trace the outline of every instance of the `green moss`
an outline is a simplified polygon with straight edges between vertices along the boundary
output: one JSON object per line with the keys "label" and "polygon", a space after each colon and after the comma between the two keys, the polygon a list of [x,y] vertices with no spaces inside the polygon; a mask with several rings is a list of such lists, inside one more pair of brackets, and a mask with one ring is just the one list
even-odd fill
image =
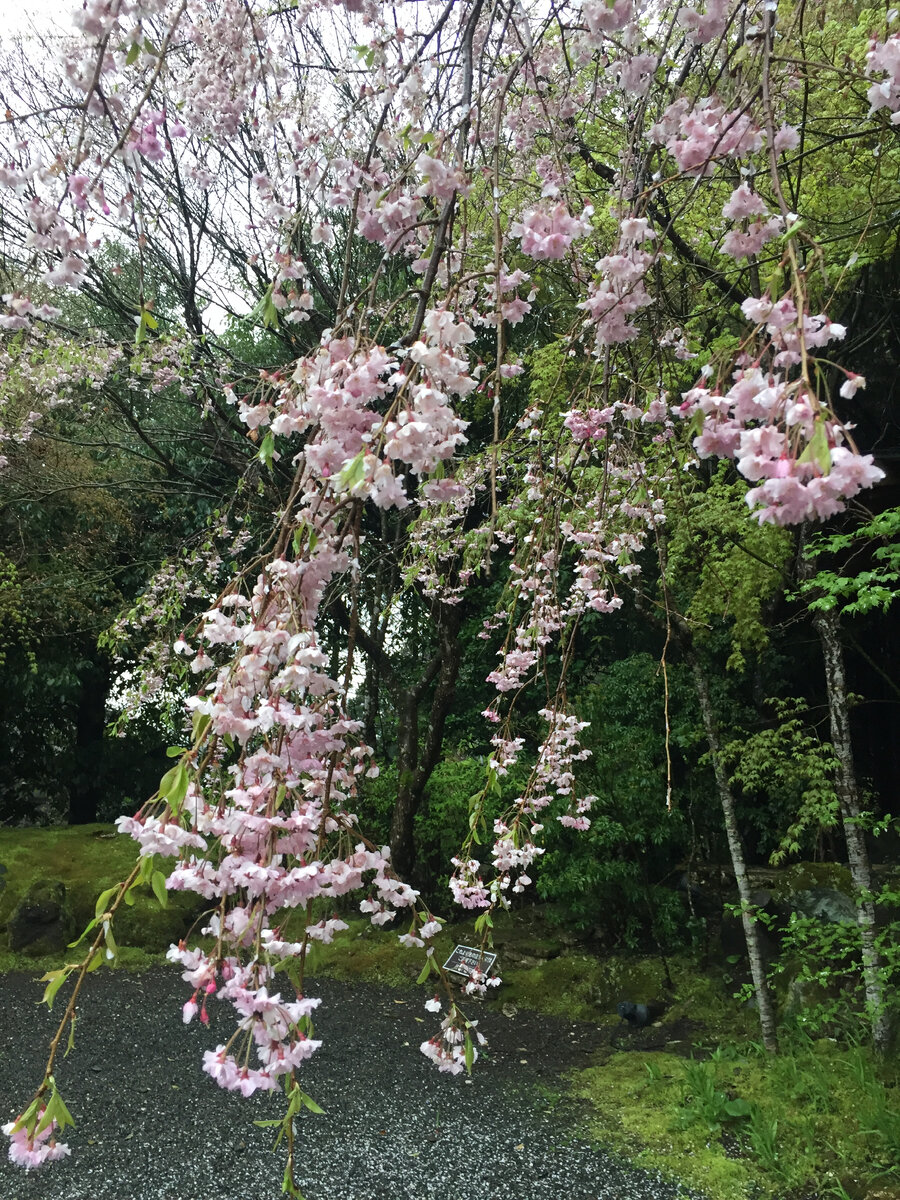
{"label": "green moss", "polygon": [[852,880],[849,869],[837,863],[817,862],[801,862],[791,866],[778,881],[776,889],[780,897],[788,897],[794,893],[817,888],[829,888],[837,890],[850,897],[854,895]]}
{"label": "green moss", "polygon": [[678,1129],[672,1117],[680,1104],[684,1059],[658,1052],[652,1055],[652,1074],[645,1053],[617,1053],[601,1066],[572,1073],[570,1095],[590,1102],[594,1114],[589,1125],[594,1135],[606,1145],[624,1153],[636,1164],[658,1170],[671,1177],[676,1169],[678,1180],[703,1191],[714,1200],[744,1200],[754,1179],[743,1164],[727,1158],[722,1147],[714,1143],[706,1128]]}
{"label": "green moss", "polygon": [[[67,957],[63,955],[50,955],[37,957],[14,953],[7,950],[0,950],[0,973],[17,972],[30,975],[37,981],[42,975],[59,967]],[[120,969],[128,971],[140,971],[155,966],[164,965],[167,961],[164,953],[150,953],[139,947],[127,946],[119,946],[119,953],[115,962],[110,964],[110,969]],[[67,960],[71,960],[73,956],[71,951]]]}
{"label": "green moss", "polygon": [[360,919],[349,922],[349,928],[336,936],[332,944],[312,946],[308,956],[307,971],[310,975],[322,974],[346,981],[362,980],[392,987],[409,987],[416,979],[421,969],[421,953],[402,948],[395,935],[376,932],[368,921]]}
{"label": "green moss", "polygon": [[[98,894],[127,877],[136,861],[137,847],[132,839],[116,834],[113,826],[96,824],[72,827],[0,830],[0,861],[7,866],[5,887],[0,895],[0,969],[14,969],[11,964],[25,961],[22,956],[9,954],[6,924],[14,907],[33,882],[43,878],[59,879],[66,885],[67,897],[79,933],[93,917]],[[123,952],[132,946],[145,956],[160,954],[186,933],[203,904],[194,895],[170,894],[168,906],[162,909],[148,887],[137,892],[134,906],[122,905],[115,920],[116,939]],[[47,970],[65,960],[65,954],[49,957]],[[158,863],[162,870],[171,868],[171,860]],[[34,968],[34,960],[29,960],[29,970]]]}

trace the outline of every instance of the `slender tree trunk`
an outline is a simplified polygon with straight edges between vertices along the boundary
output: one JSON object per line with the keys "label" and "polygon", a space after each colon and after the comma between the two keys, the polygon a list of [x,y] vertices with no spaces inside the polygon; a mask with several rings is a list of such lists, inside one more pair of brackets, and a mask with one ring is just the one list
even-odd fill
{"label": "slender tree trunk", "polygon": [[106,705],[111,679],[110,667],[105,659],[90,663],[81,674],[81,685],[76,716],[76,732],[73,769],[70,780],[68,822],[70,826],[96,822],[102,775],[101,770],[103,741],[106,722]]}
{"label": "slender tree trunk", "polygon": [[[371,656],[367,655],[365,665],[364,704],[364,730],[366,743],[377,751],[378,747],[378,723],[380,704],[380,677],[377,664]],[[371,641],[383,651],[383,639],[380,635],[378,604],[380,599],[380,592],[376,591],[371,598],[368,635]]]}
{"label": "slender tree trunk", "polygon": [[[375,637],[362,623],[355,628],[356,639],[391,696],[396,710],[398,790],[392,814],[390,840],[392,865],[400,876],[410,879],[415,867],[414,820],[422,801],[427,784],[440,758],[445,725],[453,700],[462,657],[462,649],[459,636],[463,618],[462,606],[434,601],[430,610],[439,647],[413,686],[405,686],[384,647],[385,623],[380,624]],[[350,627],[350,613],[336,596],[331,603],[336,622],[346,629]],[[433,684],[434,688],[427,708],[428,724],[422,737],[420,720],[425,699]]]}
{"label": "slender tree trunk", "polygon": [[391,821],[390,837],[391,861],[394,869],[401,877],[408,878],[415,865],[414,820],[422,797],[416,793],[416,782],[418,770],[419,736],[419,709],[418,700],[413,689],[407,689],[395,695],[398,742],[397,764],[398,786]]}
{"label": "slender tree trunk", "polygon": [[759,924],[755,917],[750,884],[744,859],[742,843],[737,823],[734,797],[721,758],[717,727],[709,693],[707,675],[692,650],[687,657],[691,666],[723,815],[728,844],[741,904],[741,915],[760,1020],[763,1043],[769,1053],[777,1052],[776,1020],[772,995],[768,985],[759,936]]}
{"label": "slender tree trunk", "polygon": [[846,674],[837,612],[815,610],[811,616],[822,647],[828,697],[831,739],[837,762],[835,788],[839,802],[857,908],[857,919],[861,939],[862,967],[867,1006],[872,1025],[873,1045],[877,1053],[884,1053],[888,1046],[890,1032],[880,973],[880,959],[876,941],[876,919],[871,869],[864,832],[859,823],[861,812],[853,759]]}
{"label": "slender tree trunk", "polygon": [[[445,723],[453,701],[461,660],[460,630],[462,614],[458,605],[439,605],[435,615],[440,650],[433,661],[436,668],[427,671],[416,687],[395,693],[398,724],[398,792],[392,816],[390,839],[392,865],[399,875],[405,878],[411,877],[415,867],[414,819],[423,799],[426,786],[440,758]],[[428,724],[420,749],[419,726],[419,710],[426,691],[436,673],[436,682],[428,712]]]}

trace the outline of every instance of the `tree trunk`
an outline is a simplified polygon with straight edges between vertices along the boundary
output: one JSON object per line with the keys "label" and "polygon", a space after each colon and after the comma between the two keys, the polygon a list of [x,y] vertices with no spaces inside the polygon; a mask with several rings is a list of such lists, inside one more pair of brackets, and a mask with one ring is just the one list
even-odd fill
{"label": "tree trunk", "polygon": [[81,685],[76,716],[76,731],[73,767],[69,789],[68,825],[91,824],[96,821],[102,783],[102,755],[106,718],[106,705],[111,679],[110,667],[105,659],[87,663],[81,674]]}
{"label": "tree trunk", "polygon": [[759,1013],[763,1044],[770,1053],[778,1052],[775,1013],[771,992],[768,985],[759,936],[759,925],[755,915],[750,884],[744,860],[741,838],[737,823],[734,798],[721,758],[716,723],[710,698],[707,676],[692,650],[687,656],[691,666],[723,815],[728,844],[741,904],[741,917],[746,940],[751,972]]}
{"label": "tree trunk", "polygon": [[397,762],[398,787],[391,819],[390,837],[391,861],[394,869],[401,877],[408,878],[415,865],[414,818],[422,797],[416,793],[416,778],[418,774],[419,732],[419,704],[413,688],[394,695],[396,707],[398,745]]}
{"label": "tree trunk", "polygon": [[[415,866],[414,818],[421,804],[427,784],[439,760],[446,719],[452,705],[461,659],[459,632],[462,620],[460,605],[437,605],[434,615],[439,641],[439,652],[417,686],[395,694],[398,722],[398,792],[392,816],[390,839],[392,866],[402,878],[411,878]],[[419,707],[436,672],[437,680],[430,707],[428,724],[420,754],[419,739]]]}
{"label": "tree trunk", "polygon": [[[361,624],[355,628],[356,640],[389,692],[396,708],[398,791],[392,814],[390,840],[392,866],[401,877],[410,878],[415,867],[414,819],[423,799],[425,788],[439,760],[446,720],[452,704],[462,656],[459,634],[463,617],[462,605],[443,604],[435,600],[429,608],[439,648],[426,665],[419,680],[412,687],[404,686],[384,646],[385,626],[380,627],[375,637]],[[337,622],[346,629],[350,627],[350,613],[337,597],[332,602],[332,611]],[[428,724],[424,737],[420,739],[420,714],[427,693],[433,683],[434,687],[428,712]]]}
{"label": "tree trunk", "polygon": [[815,610],[811,617],[822,646],[828,698],[831,740],[837,761],[835,788],[839,802],[857,908],[857,920],[860,932],[863,976],[867,1006],[872,1027],[874,1049],[879,1053],[885,1053],[889,1040],[889,1021],[885,1006],[880,970],[880,959],[876,942],[876,919],[871,869],[864,832],[859,823],[861,812],[853,760],[845,666],[837,612]]}

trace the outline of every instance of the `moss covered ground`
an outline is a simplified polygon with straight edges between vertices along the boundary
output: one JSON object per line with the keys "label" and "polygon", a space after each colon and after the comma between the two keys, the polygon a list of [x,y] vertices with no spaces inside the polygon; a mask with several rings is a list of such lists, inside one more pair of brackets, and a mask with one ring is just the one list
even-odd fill
{"label": "moss covered ground", "polygon": [[[0,971],[46,969],[60,965],[66,955],[46,956],[39,959],[10,952],[6,924],[16,904],[36,879],[60,879],[66,886],[67,898],[79,933],[93,916],[98,893],[127,877],[136,859],[136,844],[129,838],[118,835],[111,825],[91,825],[72,827],[0,829],[0,863],[6,866],[4,889],[0,892]],[[168,907],[161,908],[148,885],[137,892],[134,906],[121,908],[115,924],[120,951],[119,966],[137,968],[159,960],[171,942],[185,935],[199,911],[196,896],[170,895]]]}
{"label": "moss covered ground", "polygon": [[[564,1085],[592,1135],[641,1165],[656,1168],[702,1190],[712,1200],[900,1200],[900,1077],[896,1061],[876,1064],[866,1048],[786,1030],[784,1053],[772,1059],[756,1045],[756,1013],[733,998],[734,986],[725,972],[699,966],[688,957],[669,959],[600,953],[566,935],[535,909],[499,917],[494,930],[503,984],[484,1004],[495,1009],[527,1008],[592,1024],[603,1032],[604,1049],[590,1065],[567,1076]],[[97,894],[127,875],[134,861],[135,845],[105,825],[43,830],[0,830],[0,862],[7,868],[0,898],[0,970],[20,969],[38,974],[62,963],[64,955],[39,960],[9,953],[5,925],[17,900],[38,877],[63,880],[79,928],[92,917]],[[309,972],[409,988],[422,968],[420,953],[402,948],[391,934],[345,913],[350,926],[329,946],[315,946]],[[185,935],[197,914],[196,898],[173,895],[163,909],[148,889],[116,919],[120,967],[138,968],[160,962],[169,942]],[[663,1000],[664,1012],[652,1026],[636,1032],[619,1022],[615,1008],[620,999]],[[477,944],[472,920],[446,926],[435,947],[442,962],[456,943]]]}

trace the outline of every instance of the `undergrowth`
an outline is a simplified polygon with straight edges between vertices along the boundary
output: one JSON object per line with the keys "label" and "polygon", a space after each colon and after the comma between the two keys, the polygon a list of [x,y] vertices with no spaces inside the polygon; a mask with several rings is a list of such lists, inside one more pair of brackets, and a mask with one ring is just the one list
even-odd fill
{"label": "undergrowth", "polygon": [[570,1080],[571,1095],[591,1102],[591,1130],[601,1141],[626,1149],[636,1163],[672,1174],[716,1200],[747,1200],[751,1197],[848,1197],[859,1200],[877,1185],[879,1197],[900,1197],[900,1109],[897,1104],[898,1064],[877,1063],[867,1047],[841,1045],[831,1038],[814,1039],[795,1033],[787,1036],[779,1056],[770,1056],[756,1043],[724,1044],[711,1052],[697,1046],[696,1057],[688,1059],[664,1053],[619,1052],[606,1063],[573,1073]]}

